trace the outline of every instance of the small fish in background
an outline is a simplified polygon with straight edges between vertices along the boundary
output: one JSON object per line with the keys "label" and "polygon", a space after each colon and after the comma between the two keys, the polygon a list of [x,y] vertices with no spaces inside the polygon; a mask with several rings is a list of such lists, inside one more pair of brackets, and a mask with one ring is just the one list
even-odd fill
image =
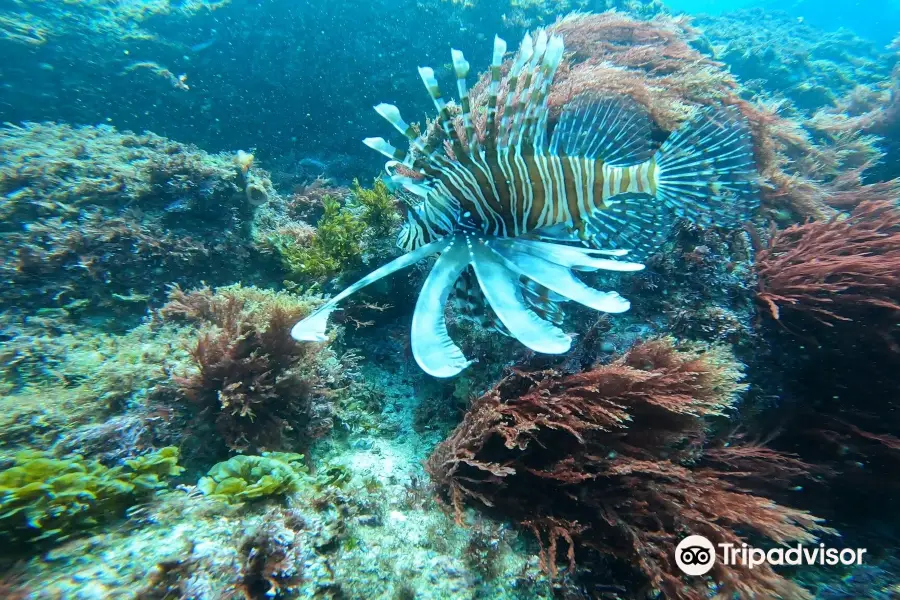
{"label": "small fish in background", "polygon": [[190,51],[193,53],[198,53],[203,51],[213,46],[218,40],[217,31],[216,29],[212,29],[210,33],[211,33],[211,38],[207,41],[196,44],[190,47]]}
{"label": "small fish in background", "polygon": [[129,64],[123,69],[122,74],[136,72],[142,70],[146,70],[157,76],[167,80],[171,85],[174,88],[184,91],[190,90],[187,80],[187,74],[176,75],[169,69],[153,61],[141,61]]}
{"label": "small fish in background", "polygon": [[[537,353],[560,354],[569,350],[572,338],[562,331],[562,303],[572,300],[605,313],[628,311],[631,303],[614,291],[602,292],[585,285],[574,273],[604,270],[630,273],[645,268],[641,263],[618,260],[628,255],[639,260],[657,249],[677,217],[705,224],[736,226],[758,206],[757,176],[747,124],[735,108],[709,108],[700,111],[656,150],[651,146],[651,120],[644,110],[628,98],[577,97],[565,106],[551,133],[548,104],[549,90],[565,49],[562,38],[539,29],[534,37],[527,33],[505,77],[501,74],[507,43],[495,37],[485,125],[476,133],[466,81],[470,65],[459,50],[451,51],[462,113],[456,123],[441,93],[432,68],[418,69],[438,112],[438,131],[419,135],[392,104],[380,104],[374,109],[409,140],[410,152],[393,146],[382,138],[366,138],[364,143],[389,158],[386,167],[388,184],[419,199],[409,207],[397,242],[407,253],[365,276],[294,326],[290,334],[298,341],[324,341],[328,317],[340,301],[373,282],[432,255],[439,254],[419,294],[412,321],[411,342],[412,355],[423,370],[436,377],[453,377],[472,363],[449,336],[444,311],[451,293],[455,309],[492,330],[515,338]],[[516,91],[497,100],[500,88]]]}
{"label": "small fish in background", "polygon": [[168,213],[184,213],[190,211],[191,207],[190,199],[186,198],[180,198],[167,205],[163,210]]}

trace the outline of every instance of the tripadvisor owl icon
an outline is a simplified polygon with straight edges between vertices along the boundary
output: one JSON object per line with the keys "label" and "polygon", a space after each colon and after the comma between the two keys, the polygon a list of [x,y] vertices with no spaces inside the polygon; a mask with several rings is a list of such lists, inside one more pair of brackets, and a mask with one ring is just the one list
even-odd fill
{"label": "tripadvisor owl icon", "polygon": [[687,575],[696,576],[705,574],[711,570],[715,563],[716,557],[715,549],[712,543],[704,536],[692,535],[683,539],[677,546],[675,552],[675,561],[680,570]]}

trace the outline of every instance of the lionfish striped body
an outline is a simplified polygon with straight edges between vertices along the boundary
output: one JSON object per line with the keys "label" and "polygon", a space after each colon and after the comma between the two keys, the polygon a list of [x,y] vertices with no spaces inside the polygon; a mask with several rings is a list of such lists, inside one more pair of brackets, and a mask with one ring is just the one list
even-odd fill
{"label": "lionfish striped body", "polygon": [[[426,213],[413,216],[415,224],[421,231],[419,241],[439,235],[445,235],[461,225],[480,230],[490,236],[515,237],[563,223],[572,231],[584,235],[596,214],[613,206],[612,199],[623,194],[656,195],[656,163],[652,159],[639,164],[620,167],[611,165],[600,159],[508,150],[485,152],[483,156],[468,156],[445,166],[423,168],[423,173],[432,180],[437,191],[425,201],[432,205],[432,211],[442,211],[441,218],[435,219]],[[416,244],[400,243],[411,250]],[[427,226],[422,221],[426,219],[430,220]]]}
{"label": "lionfish striped body", "polygon": [[572,300],[605,312],[624,312],[631,305],[615,292],[600,292],[583,284],[572,271],[637,271],[644,265],[615,259],[627,255],[640,259],[656,249],[677,216],[706,224],[735,225],[756,206],[756,179],[747,127],[735,110],[702,110],[655,151],[650,143],[652,125],[646,113],[631,100],[580,96],[565,105],[551,129],[547,101],[552,81],[563,55],[563,40],[542,30],[533,38],[527,34],[504,76],[505,42],[496,37],[484,111],[473,115],[466,82],[469,66],[460,51],[452,50],[460,103],[457,115],[443,99],[432,68],[418,69],[439,113],[433,129],[421,135],[402,119],[396,106],[382,103],[374,108],[409,140],[409,151],[396,148],[380,137],[363,141],[389,158],[386,168],[389,183],[419,199],[410,206],[397,244],[409,252],[362,279],[295,326],[291,334],[298,340],[323,340],[327,317],[339,301],[368,284],[432,254],[440,254],[421,291],[413,317],[412,351],[421,368],[434,376],[453,376],[470,364],[448,334],[443,310],[453,293],[458,310],[516,338],[536,352],[561,353],[569,349],[572,339],[563,333],[561,303]]}

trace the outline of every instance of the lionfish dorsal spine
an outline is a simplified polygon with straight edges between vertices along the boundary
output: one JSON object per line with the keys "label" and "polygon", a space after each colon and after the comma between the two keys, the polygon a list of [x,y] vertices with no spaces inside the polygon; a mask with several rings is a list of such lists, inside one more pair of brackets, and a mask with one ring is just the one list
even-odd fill
{"label": "lionfish dorsal spine", "polygon": [[393,161],[404,162],[407,158],[407,152],[394,146],[381,137],[371,137],[363,139],[363,143],[367,146],[380,153]]}
{"label": "lionfish dorsal spine", "polygon": [[477,141],[475,137],[474,128],[472,121],[470,102],[467,85],[467,77],[470,67],[468,62],[461,51],[455,49],[451,49],[452,60],[457,82],[457,89],[461,107],[464,127],[470,151],[474,153]]}
{"label": "lionfish dorsal spine", "polygon": [[462,150],[461,142],[452,121],[447,103],[442,97],[440,87],[436,79],[433,68],[427,67],[419,67],[418,71],[428,92],[432,99],[438,114],[438,120],[446,137],[450,142],[455,152],[459,154]]}
{"label": "lionfish dorsal spine", "polygon": [[543,80],[538,101],[536,105],[537,117],[535,124],[535,151],[544,151],[546,147],[546,135],[549,112],[547,105],[549,97],[549,90],[564,53],[564,44],[562,38],[558,36],[552,36],[549,41],[543,64]]}
{"label": "lionfish dorsal spine", "polygon": [[496,147],[495,122],[496,122],[497,106],[498,97],[502,75],[502,65],[507,46],[505,41],[498,36],[495,36],[493,50],[492,62],[490,70],[491,76],[488,93],[487,120],[485,130],[485,138],[486,146],[490,148]]}
{"label": "lionfish dorsal spine", "polygon": [[410,125],[405,122],[401,116],[398,108],[394,105],[386,103],[381,103],[374,107],[375,111],[384,118],[398,131],[409,139],[414,140],[416,137]]}
{"label": "lionfish dorsal spine", "polygon": [[508,84],[508,90],[501,120],[500,132],[498,136],[498,146],[501,148],[507,148],[510,143],[510,126],[516,113],[516,106],[513,101],[518,88],[520,74],[527,63],[531,58],[533,47],[530,34],[526,33],[522,41],[518,54],[514,60],[509,73]]}
{"label": "lionfish dorsal spine", "polygon": [[546,30],[539,30],[535,44],[534,52],[529,69],[532,74],[528,91],[523,93],[520,104],[524,110],[519,126],[522,130],[518,132],[518,145],[522,148],[526,148],[530,140],[530,127],[533,122],[533,117],[539,92],[542,82],[542,71],[540,67],[544,59],[548,41]]}

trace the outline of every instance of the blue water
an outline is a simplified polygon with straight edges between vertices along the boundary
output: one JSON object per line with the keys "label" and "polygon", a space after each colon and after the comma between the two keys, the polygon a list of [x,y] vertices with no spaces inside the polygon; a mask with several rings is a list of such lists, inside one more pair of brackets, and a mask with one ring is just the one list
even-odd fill
{"label": "blue water", "polygon": [[860,0],[848,2],[823,2],[804,0],[797,0],[789,2],[776,2],[769,0],[736,0],[725,2],[717,0],[675,0],[666,4],[674,10],[682,11],[688,14],[720,14],[730,11],[755,7],[761,7],[765,9],[783,11],[795,18],[827,31],[846,28],[861,36],[872,40],[880,44],[888,44],[900,30],[900,4],[894,0]]}

